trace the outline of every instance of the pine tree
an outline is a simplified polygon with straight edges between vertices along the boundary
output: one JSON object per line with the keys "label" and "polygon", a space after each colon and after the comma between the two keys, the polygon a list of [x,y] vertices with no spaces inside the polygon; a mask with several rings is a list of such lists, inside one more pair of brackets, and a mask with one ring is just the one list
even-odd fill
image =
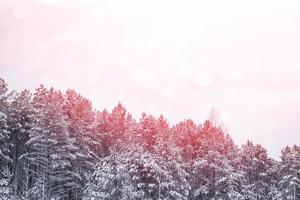
{"label": "pine tree", "polygon": [[43,200],[47,199],[51,196],[48,191],[49,187],[49,175],[50,171],[49,164],[49,137],[50,131],[48,128],[48,124],[46,109],[48,101],[47,96],[48,90],[42,86],[40,88],[36,89],[36,93],[34,95],[32,104],[34,109],[32,117],[33,117],[32,125],[29,131],[29,140],[25,144],[28,150],[26,154],[22,158],[26,164],[25,163],[26,180],[24,180],[25,184],[25,196],[30,199],[39,199]]}
{"label": "pine tree", "polygon": [[230,199],[242,199],[240,184],[240,180],[242,175],[237,169],[238,158],[237,154],[238,150],[229,136],[224,134],[223,130],[219,127],[215,127],[210,121],[206,121],[203,126],[199,126],[196,132],[196,139],[195,150],[196,154],[195,159],[190,162],[191,176],[192,191],[190,197],[192,199],[209,199],[213,198]]}
{"label": "pine tree", "polygon": [[101,143],[101,148],[102,146],[104,156],[108,155],[113,151],[123,147],[123,142],[128,139],[126,139],[125,136],[126,130],[130,129],[131,123],[131,116],[121,104],[120,103],[111,111],[113,112],[109,113],[105,110],[104,111],[97,114],[96,121],[96,129],[98,133]]}
{"label": "pine tree", "polygon": [[51,88],[50,91],[43,87],[40,87],[35,94],[33,100],[33,104],[35,109],[34,120],[32,127],[29,132],[30,140],[26,143],[30,149],[28,154],[24,156],[30,163],[28,170],[33,173],[29,180],[29,187],[33,196],[32,198],[41,199],[47,199],[51,198],[56,199],[61,199],[74,198],[73,188],[79,187],[78,183],[74,181],[79,175],[75,172],[72,171],[72,162],[77,159],[75,152],[79,149],[74,145],[74,141],[69,136],[67,125],[64,117],[63,108],[64,99],[62,93]]}
{"label": "pine tree", "polygon": [[139,142],[142,144],[147,151],[153,151],[156,144],[156,139],[158,132],[157,121],[152,115],[148,116],[144,113],[143,113],[139,123],[138,133],[139,134],[135,136],[138,137]]}
{"label": "pine tree", "polygon": [[8,113],[9,103],[7,100],[8,96],[7,91],[8,93],[7,85],[4,80],[0,78],[0,168],[2,168],[12,163],[12,159],[10,158],[11,134],[9,131],[8,126]]}
{"label": "pine tree", "polygon": [[173,127],[171,130],[171,136],[174,143],[179,149],[182,155],[181,156],[184,160],[184,161],[188,162],[193,159],[195,158],[196,135],[197,127],[195,123],[191,120],[186,120],[182,122],[181,122]]}
{"label": "pine tree", "polygon": [[2,172],[0,180],[0,199],[3,200],[12,200],[14,199],[12,195],[12,189],[10,184],[11,180],[10,180],[12,175],[8,167],[9,166],[7,166],[2,169]]}
{"label": "pine tree", "polygon": [[271,183],[270,178],[267,171],[271,168],[272,160],[268,157],[267,152],[261,145],[254,145],[251,141],[247,141],[247,143],[242,146],[242,160],[243,172],[245,173],[245,177],[243,185],[243,193],[246,198],[250,199],[264,199],[268,197],[270,190],[269,184]]}
{"label": "pine tree", "polygon": [[184,163],[174,159],[170,156],[167,160],[162,160],[160,164],[162,169],[160,173],[162,174],[162,180],[160,183],[160,199],[181,200],[187,200],[191,189],[190,184],[188,180],[189,174],[186,169]]}
{"label": "pine tree", "polygon": [[280,193],[278,195],[278,199],[289,200],[299,199],[300,197],[300,146],[295,145],[292,147],[286,146],[282,151],[282,152],[280,164],[280,170],[279,189]]}
{"label": "pine tree", "polygon": [[[82,196],[82,189],[87,179],[87,175],[91,170],[94,163],[99,159],[98,155],[100,155],[102,150],[100,141],[98,141],[96,137],[97,135],[94,130],[95,115],[92,109],[91,103],[86,99],[81,96],[74,91],[68,90],[65,95],[65,99],[63,109],[67,124],[69,135],[70,138],[74,140],[74,145],[79,149],[75,152],[76,158],[72,163],[72,171],[76,172],[80,176],[74,176],[76,184],[74,190],[74,199],[80,199]],[[76,185],[80,185],[78,188]]]}
{"label": "pine tree", "polygon": [[81,187],[76,180],[80,175],[76,171],[72,171],[72,164],[77,158],[75,152],[79,150],[74,144],[74,139],[69,138],[69,134],[66,120],[65,119],[63,109],[64,98],[60,91],[56,91],[51,88],[48,92],[47,99],[49,103],[45,109],[47,114],[46,119],[47,117],[46,123],[47,122],[49,133],[48,132],[49,152],[49,165],[50,169],[49,178],[49,191],[51,198],[58,199],[62,199],[75,198],[74,189]]}
{"label": "pine tree", "polygon": [[11,140],[12,144],[11,149],[11,156],[13,161],[12,165],[13,183],[13,189],[14,195],[19,196],[23,196],[23,192],[26,186],[24,181],[25,177],[24,177],[26,165],[26,160],[21,157],[26,154],[28,149],[25,145],[29,138],[29,131],[31,127],[32,121],[32,117],[33,111],[31,101],[31,93],[27,90],[25,90],[16,94],[10,104],[9,109],[8,126],[11,133]]}
{"label": "pine tree", "polygon": [[128,159],[132,159],[134,157],[128,157],[123,151],[123,154],[116,153],[112,153],[111,155],[101,158],[95,167],[95,171],[91,174],[87,183],[87,187],[84,191],[84,200],[97,200],[124,199],[134,199],[138,196],[134,188],[129,176],[128,166],[130,163]]}

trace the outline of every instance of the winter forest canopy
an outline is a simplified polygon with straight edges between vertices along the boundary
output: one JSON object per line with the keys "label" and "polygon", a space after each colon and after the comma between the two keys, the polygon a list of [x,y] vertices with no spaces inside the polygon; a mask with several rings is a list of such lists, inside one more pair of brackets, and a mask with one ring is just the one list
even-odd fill
{"label": "winter forest canopy", "polygon": [[89,100],[72,90],[63,93],[58,90],[41,86],[33,92],[26,90],[18,92],[9,92],[4,80],[0,79],[0,200],[65,200],[69,199],[80,200],[145,200],[149,199],[166,200],[282,200],[293,200],[300,199],[300,145],[286,146],[281,153],[281,159],[277,161],[269,157],[266,148],[247,140],[243,146],[237,146],[225,130],[211,119],[199,125],[190,120],[185,120],[173,126],[169,125],[167,121],[163,116],[157,118],[143,113],[139,120],[134,119],[120,103],[111,112],[94,110]]}

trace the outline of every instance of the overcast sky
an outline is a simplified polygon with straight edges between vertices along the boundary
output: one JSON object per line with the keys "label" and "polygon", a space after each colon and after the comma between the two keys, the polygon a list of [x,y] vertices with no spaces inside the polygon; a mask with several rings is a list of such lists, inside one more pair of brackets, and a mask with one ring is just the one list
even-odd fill
{"label": "overcast sky", "polygon": [[68,88],[74,89],[91,100],[95,108],[101,110],[105,108],[111,109],[120,101],[137,119],[143,111],[156,116],[162,113],[172,124],[186,118],[191,118],[197,123],[203,123],[211,108],[219,109],[220,119],[227,127],[234,140],[239,144],[249,139],[266,147],[272,157],[277,158],[285,145],[300,144],[300,0],[275,1],[254,0],[250,1],[216,0],[181,1],[167,0],[50,0],[0,0],[0,75],[9,83],[9,88],[18,90],[28,88],[32,90],[42,84],[64,90]]}

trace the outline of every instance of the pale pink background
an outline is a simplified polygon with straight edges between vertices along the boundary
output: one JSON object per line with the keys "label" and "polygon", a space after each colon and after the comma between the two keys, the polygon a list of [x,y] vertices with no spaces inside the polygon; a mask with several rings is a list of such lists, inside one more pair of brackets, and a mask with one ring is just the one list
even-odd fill
{"label": "pale pink background", "polygon": [[196,1],[150,0],[55,0],[0,0],[0,75],[6,79],[11,89],[36,88],[40,83],[62,89],[73,88],[89,98],[97,109],[112,108],[120,101],[136,118],[143,111],[157,116],[161,113],[173,123],[186,118],[193,118],[198,124],[204,120],[213,106],[220,111],[220,120],[227,126],[230,133],[239,145],[249,139],[266,146],[272,157],[278,158],[281,148],[286,144],[300,144],[300,0],[279,1],[201,0]]}

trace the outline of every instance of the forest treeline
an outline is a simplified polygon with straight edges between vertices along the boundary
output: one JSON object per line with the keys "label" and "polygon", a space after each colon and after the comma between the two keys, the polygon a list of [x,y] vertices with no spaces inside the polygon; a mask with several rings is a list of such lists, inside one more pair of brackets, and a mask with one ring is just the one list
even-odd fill
{"label": "forest treeline", "polygon": [[175,125],[171,126],[163,116],[157,118],[143,113],[139,120],[134,119],[120,103],[111,111],[104,110],[100,111],[94,110],[89,100],[72,90],[63,93],[58,90],[41,86],[33,92],[26,90],[17,92],[8,90],[4,79],[0,80],[0,200],[7,200],[139,200],[284,200],[293,200],[300,199],[300,145],[288,146],[281,150],[281,159],[277,161],[269,157],[265,148],[248,140],[244,145],[237,146],[224,129],[209,119],[202,124],[196,124],[191,120],[185,120]]}

